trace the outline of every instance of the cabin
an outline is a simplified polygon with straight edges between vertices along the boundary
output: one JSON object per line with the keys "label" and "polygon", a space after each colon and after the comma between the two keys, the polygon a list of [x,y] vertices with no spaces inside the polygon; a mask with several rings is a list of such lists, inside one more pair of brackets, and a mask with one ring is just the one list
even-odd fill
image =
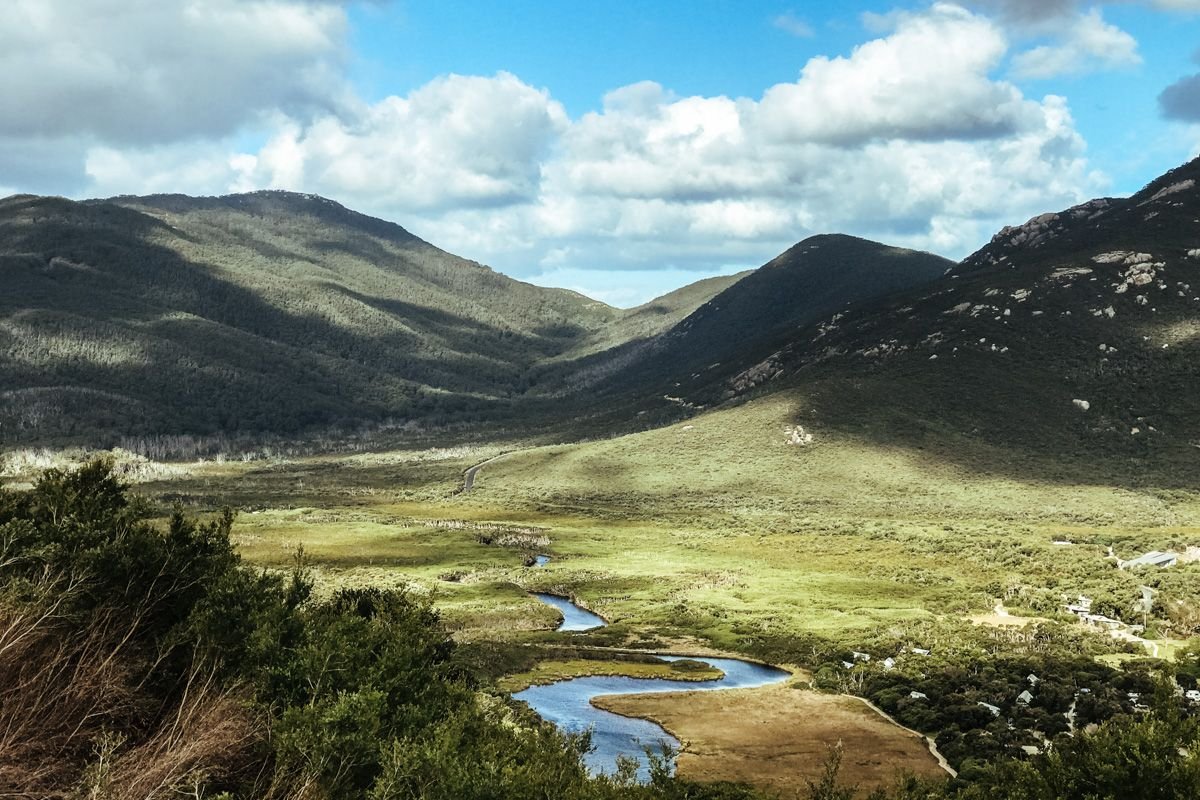
{"label": "cabin", "polygon": [[976,704],[991,712],[994,717],[999,717],[1001,710],[1000,708],[994,705],[981,701]]}
{"label": "cabin", "polygon": [[1067,605],[1068,612],[1081,616],[1090,613],[1092,604],[1092,599],[1082,595],[1078,595],[1076,603]]}
{"label": "cabin", "polygon": [[[928,696],[924,693],[914,690],[910,692],[909,697],[914,700],[928,699]],[[1199,696],[1200,698],[1200,692],[1193,692]]]}
{"label": "cabin", "polygon": [[882,662],[884,669],[889,671],[893,669],[895,665],[895,661],[893,658],[889,657]]}
{"label": "cabin", "polygon": [[1096,627],[1105,628],[1109,630],[1115,630],[1120,628],[1123,624],[1121,621],[1104,615],[1094,614],[1081,614],[1081,619],[1087,624]]}
{"label": "cabin", "polygon": [[1029,684],[1034,687],[1040,682],[1040,678],[1031,672],[1030,674],[1026,676],[1026,679]]}
{"label": "cabin", "polygon": [[1122,568],[1133,568],[1146,566],[1158,568],[1168,568],[1176,565],[1178,561],[1179,555],[1173,552],[1151,551],[1127,562],[1123,562]]}
{"label": "cabin", "polygon": [[1033,701],[1033,696],[1029,690],[1025,690],[1016,698],[1018,703],[1024,705],[1028,705]]}
{"label": "cabin", "polygon": [[930,650],[916,647],[912,647],[911,650],[912,653],[923,656],[930,656]]}

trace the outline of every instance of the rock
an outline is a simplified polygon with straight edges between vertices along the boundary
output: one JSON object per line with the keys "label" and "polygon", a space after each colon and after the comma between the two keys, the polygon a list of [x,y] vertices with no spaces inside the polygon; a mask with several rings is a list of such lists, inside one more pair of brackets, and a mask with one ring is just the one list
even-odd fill
{"label": "rock", "polygon": [[1187,179],[1168,186],[1160,190],[1147,200],[1143,201],[1139,206],[1157,201],[1167,196],[1192,189],[1195,185],[1195,180],[1191,179]]}
{"label": "rock", "polygon": [[1086,400],[1078,399],[1073,399],[1072,402],[1074,406],[1085,412],[1089,411],[1090,407],[1090,402]]}
{"label": "rock", "polygon": [[812,434],[807,432],[802,425],[793,427],[788,426],[785,430],[788,445],[806,446],[812,443],[814,438]]}

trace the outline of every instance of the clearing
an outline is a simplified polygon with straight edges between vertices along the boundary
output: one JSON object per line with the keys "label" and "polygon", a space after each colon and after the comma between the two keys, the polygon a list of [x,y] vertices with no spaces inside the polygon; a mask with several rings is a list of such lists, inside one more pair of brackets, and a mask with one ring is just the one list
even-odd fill
{"label": "clearing", "polygon": [[763,688],[701,693],[678,693],[595,698],[594,704],[613,713],[649,719],[661,725],[684,744],[676,762],[679,775],[692,780],[748,782],[778,793],[782,800],[807,797],[807,781],[819,779],[831,748],[841,741],[843,752],[840,775],[843,781],[865,790],[893,786],[898,769],[924,777],[946,776],[922,739],[874,712],[857,699],[841,695],[826,695],[785,684]]}

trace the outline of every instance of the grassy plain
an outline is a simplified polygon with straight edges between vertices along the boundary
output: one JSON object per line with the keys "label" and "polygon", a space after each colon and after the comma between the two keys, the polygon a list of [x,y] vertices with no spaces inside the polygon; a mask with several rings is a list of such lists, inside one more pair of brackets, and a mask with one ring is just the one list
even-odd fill
{"label": "grassy plain", "polygon": [[[606,440],[522,449],[519,442],[435,450],[196,465],[168,480],[143,484],[142,490],[168,503],[215,509],[227,502],[242,510],[235,529],[244,557],[267,566],[287,566],[301,546],[323,585],[399,583],[433,595],[462,637],[500,637],[552,627],[555,613],[525,595],[533,589],[574,597],[614,623],[605,636],[675,638],[737,651],[756,634],[805,632],[848,638],[902,623],[988,613],[999,598],[1015,613],[1028,612],[1051,596],[1072,597],[1118,575],[1106,555],[1110,543],[1119,556],[1200,541],[1200,494],[1175,490],[1113,488],[1098,482],[1031,482],[942,460],[918,450],[891,448],[827,431],[800,396],[774,396],[660,429]],[[509,450],[514,451],[481,470],[470,493],[459,492],[466,467]],[[786,430],[799,423],[815,436],[808,446],[789,445]],[[553,560],[540,570],[522,566],[529,552],[547,553]]]}
{"label": "grassy plain", "polygon": [[[182,465],[162,473],[140,468],[138,490],[167,507],[177,504],[204,513],[230,504],[240,512],[233,533],[245,559],[268,568],[288,568],[302,551],[322,593],[346,586],[402,587],[431,596],[459,641],[501,689],[583,673],[641,674],[670,668],[633,662],[605,663],[579,653],[595,645],[682,653],[735,652],[765,656],[769,642],[810,637],[900,654],[915,646],[938,648],[1003,602],[1014,617],[1063,618],[1062,603],[1080,593],[1122,592],[1133,597],[1147,576],[1120,572],[1106,554],[1109,546],[1123,559],[1149,549],[1180,548],[1200,541],[1200,493],[1153,486],[1112,486],[1080,464],[1064,464],[1061,480],[1021,480],[1019,465],[998,462],[985,444],[943,438],[938,447],[962,447],[953,460],[939,457],[937,449],[908,449],[845,433],[796,394],[772,396],[667,427],[617,438],[550,446],[511,441],[453,448]],[[733,705],[723,692],[678,707],[663,698],[635,711],[659,716],[686,741],[698,743],[679,765],[692,778],[737,778],[753,759],[755,781],[787,794],[818,764],[825,743],[844,741],[846,776],[876,786],[898,766],[922,771],[932,762],[918,741],[851,702],[788,689]],[[568,596],[611,621],[609,627],[580,634],[555,633],[558,613],[529,596],[531,590]],[[754,726],[788,734],[776,753],[758,753]],[[503,453],[479,472],[472,492],[461,492],[463,471]],[[809,445],[789,445],[790,431],[799,424],[814,437]],[[1198,566],[1190,563],[1172,571],[1180,586]],[[544,567],[524,566],[534,553],[552,557]],[[744,716],[739,726],[726,723],[735,709]]]}
{"label": "grassy plain", "polygon": [[818,782],[832,747],[842,746],[841,778],[863,790],[892,787],[898,770],[923,777],[945,777],[921,736],[897,726],[855,698],[817,694],[785,684],[759,689],[691,694],[678,693],[596,698],[595,705],[619,714],[650,719],[663,726],[683,744],[676,763],[680,775],[691,780],[749,782],[772,790],[782,800],[794,800],[809,797],[807,781]]}

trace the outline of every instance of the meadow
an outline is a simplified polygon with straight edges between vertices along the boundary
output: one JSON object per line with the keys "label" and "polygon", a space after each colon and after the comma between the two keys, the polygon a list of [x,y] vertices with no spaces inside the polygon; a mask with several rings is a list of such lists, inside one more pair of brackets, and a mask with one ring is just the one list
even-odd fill
{"label": "meadow", "polygon": [[[1161,642],[1161,656],[1173,657],[1191,630],[1174,609],[1197,606],[1196,563],[1155,574],[1120,571],[1108,551],[1125,560],[1148,549],[1180,549],[1200,541],[1200,494],[1176,489],[1108,485],[1102,480],[1018,480],[1010,466],[989,471],[985,444],[947,461],[931,451],[883,445],[828,425],[796,394],[777,394],[655,430],[568,445],[519,440],[371,453],[201,462],[157,468],[128,457],[135,489],[166,510],[175,505],[203,516],[230,504],[237,512],[232,538],[244,560],[275,571],[305,564],[321,597],[349,588],[397,588],[431,599],[460,645],[460,660],[499,692],[576,674],[654,674],[664,667],[604,656],[604,648],[740,654],[808,669],[817,688],[873,698],[906,724],[938,738],[957,769],[996,749],[971,733],[989,726],[975,706],[1017,692],[1027,672],[1053,672],[1064,686],[1098,685],[1104,670],[1147,663],[1148,649],[1082,629],[1063,608],[1083,592],[1127,617],[1145,582],[1158,586],[1159,605],[1145,636]],[[580,634],[556,634],[557,612],[529,596],[535,590],[567,596],[611,622],[608,627]],[[679,762],[696,777],[739,775],[731,765],[745,756],[737,742],[722,744],[730,759]],[[935,717],[895,700],[917,686],[930,693],[944,688],[948,705]],[[1014,748],[1060,726],[1039,710],[1008,736]],[[658,705],[654,710],[703,743],[703,717]],[[998,604],[1015,620],[1029,616],[1033,633],[971,622],[992,620]],[[873,785],[881,783],[879,766],[863,762],[851,772]],[[888,740],[882,717],[860,737],[865,742]],[[872,664],[842,669],[853,650],[875,654]],[[1099,719],[1124,707],[1119,691],[1094,712]],[[469,492],[462,491],[465,470],[488,459]],[[929,768],[920,747],[902,746],[923,769]],[[894,654],[898,672],[882,673],[879,661]],[[808,444],[792,444],[797,425],[813,436]],[[24,477],[11,458],[8,483],[19,484]],[[544,567],[527,566],[535,553],[551,557]],[[1047,708],[1060,716],[1057,697],[1047,689]],[[979,679],[959,685],[963,665]],[[1063,475],[1080,475],[1083,465],[1068,465]],[[822,764],[810,753],[807,776]],[[933,651],[924,662],[913,648]],[[825,739],[845,738],[831,727]]]}
{"label": "meadow", "polygon": [[[608,619],[627,638],[681,639],[737,651],[755,634],[812,633],[847,640],[893,624],[987,613],[1001,600],[1013,611],[1055,617],[1078,592],[1137,591],[1139,578],[1116,570],[1106,548],[1122,558],[1200,541],[1200,494],[1151,487],[1116,488],[1098,483],[1028,482],[939,460],[920,451],[883,446],[830,431],[804,412],[803,398],[774,396],[649,432],[576,444],[533,446],[517,441],[445,449],[196,464],[164,480],[143,482],[138,489],[165,504],[212,511],[228,503],[240,511],[234,534],[244,558],[268,567],[288,567],[301,549],[322,585],[401,585],[430,594],[463,638],[503,637],[550,628],[555,614],[525,595],[534,589],[571,596]],[[507,452],[480,471],[471,492],[460,493],[464,469]],[[815,435],[811,445],[789,445],[789,431],[799,423]],[[523,560],[534,551],[553,557],[545,568],[529,570]]]}

